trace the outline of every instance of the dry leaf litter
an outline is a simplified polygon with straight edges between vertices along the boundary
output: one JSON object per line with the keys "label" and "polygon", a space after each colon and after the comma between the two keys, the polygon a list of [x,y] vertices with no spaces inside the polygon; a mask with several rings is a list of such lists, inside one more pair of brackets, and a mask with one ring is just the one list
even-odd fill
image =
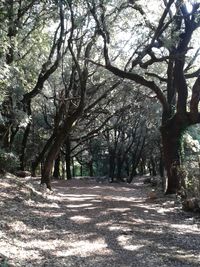
{"label": "dry leaf litter", "polygon": [[107,180],[100,183],[93,179],[75,179],[68,181],[53,181],[54,190],[51,192],[40,186],[38,178],[17,178],[9,173],[0,178],[0,267],[74,267],[105,267],[109,266],[122,267],[158,267],[200,267],[200,232],[199,215],[183,212],[175,197],[165,197],[160,193],[152,200],[148,196],[151,189],[149,185],[143,184],[144,177],[137,177],[131,185],[114,183],[110,185]]}

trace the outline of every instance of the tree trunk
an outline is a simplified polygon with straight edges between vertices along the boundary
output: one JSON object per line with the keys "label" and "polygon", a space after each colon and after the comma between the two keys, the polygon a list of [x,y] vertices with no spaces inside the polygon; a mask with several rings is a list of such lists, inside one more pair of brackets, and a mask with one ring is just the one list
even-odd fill
{"label": "tree trunk", "polygon": [[115,167],[115,154],[111,148],[109,151],[109,176],[111,180],[112,183],[114,179]]}
{"label": "tree trunk", "polygon": [[60,174],[60,155],[58,155],[58,156],[54,163],[54,168],[53,177],[57,179],[59,179],[61,177]]}
{"label": "tree trunk", "polygon": [[144,158],[142,157],[140,161],[140,175],[142,175],[146,174],[145,171],[146,162]]}
{"label": "tree trunk", "polygon": [[129,165],[129,161],[128,157],[126,157],[125,162],[125,169],[127,177],[130,175]]}
{"label": "tree trunk", "polygon": [[31,115],[32,115],[31,106],[31,101],[29,100],[26,104],[25,106],[24,104],[24,111],[28,113],[27,114],[29,117],[29,121],[25,129],[25,131],[23,137],[21,149],[20,162],[20,169],[23,170],[24,170],[25,166],[25,156],[28,140],[29,134],[31,129],[31,125],[32,123],[30,119]]}
{"label": "tree trunk", "polygon": [[66,168],[67,180],[72,179],[71,170],[71,162],[70,151],[71,153],[70,146],[70,139],[68,135],[65,142],[65,152],[66,152],[65,156]]}
{"label": "tree trunk", "polygon": [[23,172],[25,168],[25,156],[27,145],[29,133],[30,133],[31,124],[30,121],[26,127],[23,137],[21,148],[20,163],[20,168]]}
{"label": "tree trunk", "polygon": [[93,164],[93,160],[92,160],[88,163],[89,171],[89,176],[92,177],[94,176]]}
{"label": "tree trunk", "polygon": [[55,133],[54,135],[53,133],[46,143],[43,149],[38,156],[37,156],[32,164],[32,175],[33,177],[36,176],[36,170],[39,164],[43,161],[45,153],[46,153],[48,149],[51,145],[55,137]]}
{"label": "tree trunk", "polygon": [[42,184],[46,184],[47,188],[51,190],[51,182],[50,178],[54,160],[56,159],[60,150],[61,146],[64,142],[66,137],[65,128],[63,127],[57,134],[57,135],[47,155],[46,159],[44,163],[44,167],[42,172],[41,183]]}
{"label": "tree trunk", "polygon": [[117,181],[122,181],[122,176],[123,162],[121,157],[121,153],[117,155]]}
{"label": "tree trunk", "polygon": [[83,167],[81,163],[80,168],[80,175],[82,178],[83,174]]}
{"label": "tree trunk", "polygon": [[133,163],[131,171],[129,176],[127,180],[128,183],[131,183],[133,179],[137,174],[137,169],[136,171],[137,166]]}
{"label": "tree trunk", "polygon": [[144,136],[142,140],[143,141],[139,140],[137,146],[133,155],[132,156],[132,166],[130,174],[127,180],[128,183],[131,183],[135,175],[136,177],[137,173],[137,170],[136,170],[140,161],[145,142],[145,138]]}
{"label": "tree trunk", "polygon": [[6,126],[7,129],[6,130],[4,134],[2,140],[3,138],[2,144],[3,142],[3,148],[8,151],[10,151],[11,146],[10,145],[11,128],[12,123],[11,125],[11,123],[7,123]]}
{"label": "tree trunk", "polygon": [[156,176],[157,172],[156,174],[156,167],[155,160],[152,156],[150,159],[150,163],[152,168],[152,176]]}
{"label": "tree trunk", "polygon": [[161,127],[162,142],[163,148],[163,154],[164,164],[167,174],[167,183],[166,194],[173,194],[180,190],[181,186],[182,179],[185,177],[181,177],[181,171],[180,173],[181,163],[181,139],[183,131],[186,126],[186,123],[181,122],[177,120],[175,116],[168,124]]}
{"label": "tree trunk", "polygon": [[12,126],[11,128],[11,132],[10,141],[10,150],[11,148],[11,147],[14,141],[14,139],[16,135],[19,130],[19,127],[18,124],[14,130]]}
{"label": "tree trunk", "polygon": [[62,155],[61,158],[61,179],[64,180],[66,179],[66,168],[65,159]]}
{"label": "tree trunk", "polygon": [[40,173],[44,172],[43,171],[44,166],[44,162],[42,160],[40,163]]}
{"label": "tree trunk", "polygon": [[74,158],[72,156],[72,176],[75,177],[76,176],[75,169]]}
{"label": "tree trunk", "polygon": [[3,148],[8,151],[11,151],[12,145],[14,141],[14,137],[15,137],[19,129],[18,125],[14,130],[14,127],[12,125],[13,122],[8,122],[5,128],[6,128],[6,130],[4,134],[3,135],[2,140]]}

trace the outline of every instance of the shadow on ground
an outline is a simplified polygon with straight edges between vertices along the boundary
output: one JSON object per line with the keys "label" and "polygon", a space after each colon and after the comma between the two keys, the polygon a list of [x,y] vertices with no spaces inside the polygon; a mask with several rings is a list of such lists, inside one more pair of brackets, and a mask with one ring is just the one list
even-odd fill
{"label": "shadow on ground", "polygon": [[[191,214],[184,213],[174,204],[174,200],[162,198],[152,201],[146,199],[148,187],[143,184],[142,178],[138,177],[134,184],[129,185],[123,184],[99,184],[94,181],[54,181],[53,185],[55,189],[51,198],[35,201],[28,200],[22,201],[18,199],[17,208],[14,203],[12,217],[4,212],[1,228],[2,232],[0,246],[2,252],[14,266],[55,266],[80,266],[95,267],[118,266],[123,267],[136,266],[140,267],[160,266],[164,267],[185,266],[200,266],[200,231]],[[3,203],[2,210],[8,207],[12,210],[11,200],[5,198]]]}

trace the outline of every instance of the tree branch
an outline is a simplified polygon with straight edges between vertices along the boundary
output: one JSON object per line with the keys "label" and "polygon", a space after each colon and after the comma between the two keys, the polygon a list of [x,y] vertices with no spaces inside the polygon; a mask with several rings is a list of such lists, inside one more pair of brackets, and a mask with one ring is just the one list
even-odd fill
{"label": "tree branch", "polygon": [[168,110],[168,104],[165,96],[161,89],[152,81],[149,81],[147,80],[143,77],[135,73],[127,72],[121,70],[111,65],[107,65],[106,68],[114,74],[122,78],[125,78],[133,81],[150,89],[155,93],[158,99],[162,105],[164,110]]}

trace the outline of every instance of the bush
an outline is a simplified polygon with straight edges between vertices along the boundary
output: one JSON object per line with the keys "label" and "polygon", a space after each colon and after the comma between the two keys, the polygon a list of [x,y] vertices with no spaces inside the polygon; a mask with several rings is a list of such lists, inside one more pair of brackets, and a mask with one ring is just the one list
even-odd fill
{"label": "bush", "polygon": [[8,152],[4,151],[6,150],[0,149],[0,168],[5,170],[9,172],[13,172],[19,168],[19,160],[18,156],[17,156],[12,152]]}
{"label": "bush", "polygon": [[184,194],[185,198],[183,202],[183,206],[185,210],[192,211],[200,211],[200,142],[189,133],[186,133],[184,139],[184,152],[183,163],[184,167],[183,168],[185,172],[185,183]]}

